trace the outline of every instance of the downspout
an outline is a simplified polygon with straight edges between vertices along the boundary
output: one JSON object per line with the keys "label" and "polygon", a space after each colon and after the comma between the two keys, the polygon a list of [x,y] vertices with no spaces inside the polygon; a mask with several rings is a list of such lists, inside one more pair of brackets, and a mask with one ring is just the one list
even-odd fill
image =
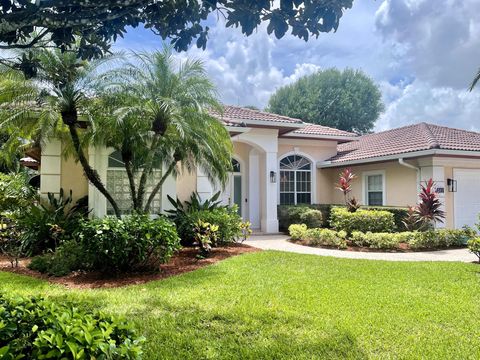
{"label": "downspout", "polygon": [[420,189],[421,175],[420,173],[421,169],[409,163],[405,162],[403,158],[399,158],[398,160],[399,164],[408,168],[416,170],[417,184],[417,193],[418,193]]}

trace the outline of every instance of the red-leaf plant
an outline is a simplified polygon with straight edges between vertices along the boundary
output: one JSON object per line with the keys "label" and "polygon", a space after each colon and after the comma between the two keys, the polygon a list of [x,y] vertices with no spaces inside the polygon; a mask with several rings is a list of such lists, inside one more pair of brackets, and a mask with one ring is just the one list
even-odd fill
{"label": "red-leaf plant", "polygon": [[350,168],[345,168],[339,175],[339,180],[335,187],[342,192],[344,196],[344,200],[347,207],[348,211],[355,212],[359,208],[359,204],[355,197],[349,198],[348,195],[352,190],[352,180],[356,179],[356,175],[352,171]]}
{"label": "red-leaf plant", "polygon": [[428,225],[432,223],[441,222],[445,219],[445,212],[441,208],[442,204],[435,190],[435,184],[433,180],[429,179],[425,185],[421,185],[421,190],[419,196],[420,201],[415,210],[419,222],[424,225]]}

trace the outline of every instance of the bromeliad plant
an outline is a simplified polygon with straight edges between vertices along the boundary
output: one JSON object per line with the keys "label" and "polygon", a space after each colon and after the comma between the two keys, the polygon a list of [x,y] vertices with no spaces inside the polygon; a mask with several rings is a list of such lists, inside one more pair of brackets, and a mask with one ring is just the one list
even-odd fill
{"label": "bromeliad plant", "polygon": [[355,197],[349,198],[349,194],[352,190],[352,182],[356,179],[356,175],[352,171],[350,168],[345,168],[339,175],[339,180],[335,188],[339,190],[343,193],[344,197],[344,201],[347,208],[349,212],[354,212],[361,206]]}

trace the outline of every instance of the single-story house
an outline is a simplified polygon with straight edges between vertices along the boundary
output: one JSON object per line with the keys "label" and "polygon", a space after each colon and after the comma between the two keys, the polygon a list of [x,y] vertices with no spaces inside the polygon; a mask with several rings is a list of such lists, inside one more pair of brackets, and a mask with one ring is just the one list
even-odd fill
{"label": "single-story house", "polygon": [[[266,233],[278,232],[277,204],[341,204],[344,196],[335,187],[339,172],[346,167],[350,167],[357,176],[351,193],[364,205],[405,207],[416,203],[420,184],[430,178],[434,180],[446,213],[445,227],[456,228],[476,224],[480,205],[480,133],[421,123],[363,136],[329,127],[305,123],[301,120],[241,107],[225,106],[224,112],[214,114],[228,129],[234,145],[233,168],[229,182],[222,192],[223,203],[237,204],[243,218],[250,221],[253,228]],[[106,200],[84,177],[80,165],[73,160],[62,157],[62,144],[56,140],[43,147],[41,157],[41,193],[58,193],[60,188],[72,189],[75,199],[88,195],[90,207],[95,215],[102,216],[111,212]],[[119,203],[122,209],[128,209],[130,205],[127,177],[117,154],[108,148],[90,148],[88,154],[90,162]],[[195,190],[205,199],[220,189],[209,181],[200,168],[194,173],[184,173],[176,178],[169,177],[152,208],[156,213],[170,208],[167,194],[186,201]],[[152,176],[160,177],[160,171]]]}

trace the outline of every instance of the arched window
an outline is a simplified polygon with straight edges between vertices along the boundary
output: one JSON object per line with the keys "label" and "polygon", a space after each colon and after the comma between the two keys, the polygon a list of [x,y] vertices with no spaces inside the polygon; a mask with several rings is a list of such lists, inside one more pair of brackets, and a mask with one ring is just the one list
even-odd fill
{"label": "arched window", "polygon": [[312,171],[312,165],[311,161],[304,157],[299,155],[289,155],[280,160],[280,204],[283,205],[310,204],[312,199],[311,191]]}
{"label": "arched window", "polygon": [[241,171],[241,166],[239,162],[235,159],[232,158],[232,172],[236,173],[240,173]]}
{"label": "arched window", "polygon": [[[121,155],[120,151],[115,151],[108,156],[108,163],[106,187],[117,203],[120,209],[122,214],[130,214],[132,211],[132,202],[129,182],[128,178]],[[146,199],[153,189],[153,188],[161,179],[161,170],[159,164],[154,164],[155,168],[147,179],[146,188]],[[150,210],[151,213],[156,214],[160,213],[161,209],[161,191],[159,191],[152,203]],[[110,203],[107,201],[107,215],[113,215],[114,211]],[[135,183],[137,187],[141,174],[141,170],[135,175]]]}

